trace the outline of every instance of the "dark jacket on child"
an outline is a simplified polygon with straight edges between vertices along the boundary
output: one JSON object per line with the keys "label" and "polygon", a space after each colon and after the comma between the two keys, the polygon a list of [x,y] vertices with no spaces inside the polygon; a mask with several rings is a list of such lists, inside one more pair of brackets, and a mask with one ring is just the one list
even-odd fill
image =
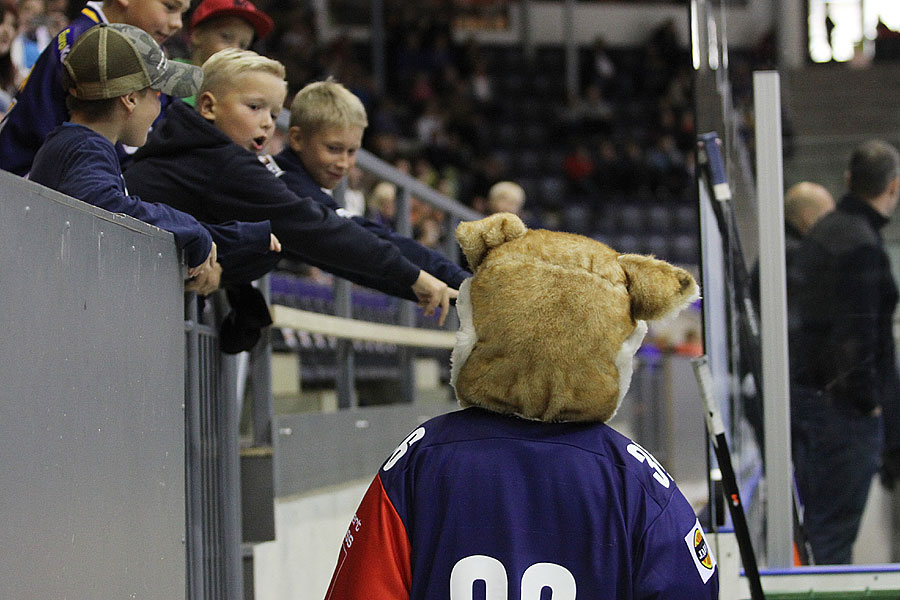
{"label": "dark jacket on child", "polygon": [[137,152],[125,175],[128,186],[146,200],[164,202],[203,221],[217,223],[230,219],[254,221],[267,219],[271,221],[273,231],[282,243],[284,257],[322,265],[329,270],[341,269],[393,281],[399,286],[412,287],[421,269],[405,258],[394,245],[373,235],[352,221],[340,217],[332,210],[307,197],[297,195],[263,165],[253,153],[237,145],[226,135],[184,103],[176,102],[169,109],[165,118],[154,127],[145,146]]}
{"label": "dark jacket on child", "polygon": [[232,281],[238,280],[241,272],[246,272],[249,263],[269,260],[271,269],[272,259],[267,259],[271,229],[268,221],[253,223],[232,222],[215,225],[200,224],[194,217],[164,204],[146,202],[134,195],[130,195],[122,176],[116,151],[112,143],[100,134],[82,125],[67,122],[50,132],[35,158],[30,175],[31,180],[108,211],[128,215],[173,233],[177,247],[182,249],[186,263],[192,267],[201,264],[209,254],[212,240],[216,242],[220,261],[223,266],[223,280],[228,274]]}
{"label": "dark jacket on child", "polygon": [[[458,289],[463,280],[471,274],[451,260],[439,253],[422,245],[413,239],[399,234],[390,228],[360,216],[349,216],[349,219],[381,238],[396,246],[407,259],[429,273],[447,283],[450,287]],[[331,195],[318,186],[302,163],[300,157],[289,147],[274,157],[277,164],[269,166],[293,192],[300,196],[308,197],[346,218],[340,206]],[[413,299],[413,295],[409,287],[398,286],[395,281],[331,268],[330,271],[346,279],[394,296]]]}

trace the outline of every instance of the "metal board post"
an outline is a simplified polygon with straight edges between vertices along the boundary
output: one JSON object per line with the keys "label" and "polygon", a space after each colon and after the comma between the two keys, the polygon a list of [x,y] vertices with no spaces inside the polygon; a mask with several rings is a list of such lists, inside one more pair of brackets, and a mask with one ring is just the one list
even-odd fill
{"label": "metal board post", "polygon": [[[273,394],[271,383],[271,330],[267,327],[262,330],[260,339],[250,352],[250,367],[253,396],[253,408],[252,412],[253,428],[253,445],[272,445],[272,425],[274,414]],[[269,274],[257,280],[257,286],[265,299],[267,304],[271,305]]]}
{"label": "metal board post", "polygon": [[[336,389],[339,408],[344,409],[358,407],[358,400],[355,388],[355,356],[351,339],[338,339],[337,344],[337,359],[338,371],[336,377]],[[333,289],[335,301],[335,316],[347,318],[352,318],[352,286],[350,282],[341,278],[336,278],[333,285]]]}
{"label": "metal board post", "polygon": [[203,498],[199,492],[202,467],[201,450],[201,405],[196,399],[200,397],[199,320],[196,294],[191,293],[184,296],[185,328],[186,332],[185,347],[185,470],[186,502],[187,596],[188,600],[200,600],[204,598],[203,522],[198,516],[202,514]]}
{"label": "metal board post", "polygon": [[[222,564],[225,592],[225,598],[232,600],[240,600],[244,597],[242,559],[242,521],[240,459],[240,412],[236,396],[236,377],[235,362],[232,357],[223,354],[219,351],[217,338],[211,335],[209,341],[213,361],[218,357],[219,373],[218,392],[213,410],[218,412],[218,439],[220,451],[220,478],[217,491],[221,505],[221,525],[223,549]],[[271,441],[271,416],[268,431]]]}
{"label": "metal board post", "polygon": [[[355,354],[353,348],[352,341],[348,339],[338,339],[336,349],[336,362],[337,366],[336,381],[336,390],[338,407],[342,409],[358,407],[358,399],[355,387]],[[342,278],[335,278],[332,288],[334,297],[334,310],[335,316],[346,318],[353,318],[352,301],[352,285],[349,281]],[[346,208],[345,193],[348,187],[348,182],[345,176],[333,191],[333,196],[339,205]]]}
{"label": "metal board post", "polygon": [[[398,354],[400,365],[400,382],[402,401],[408,403],[413,403],[415,396],[414,362],[415,350],[407,347],[399,348]],[[397,233],[407,237],[412,237],[411,210],[411,192],[406,186],[397,188],[396,216],[397,222]],[[399,324],[405,326],[415,326],[415,306],[409,302],[401,302],[399,312]]]}
{"label": "metal board post", "polygon": [[793,563],[792,484],[791,461],[784,458],[791,456],[785,277],[781,105],[779,73],[773,71],[754,72],[754,97],[757,174],[757,188],[759,196],[759,222],[761,301],[761,312],[762,378],[765,442],[764,456],[767,487],[766,522],[767,563],[771,567],[788,567]]}

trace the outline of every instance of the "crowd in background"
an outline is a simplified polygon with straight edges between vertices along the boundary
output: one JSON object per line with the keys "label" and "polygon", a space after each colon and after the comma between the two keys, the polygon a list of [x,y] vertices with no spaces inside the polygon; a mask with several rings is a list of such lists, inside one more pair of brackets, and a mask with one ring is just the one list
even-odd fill
{"label": "crowd in background", "polygon": [[[452,4],[440,1],[413,3],[389,0],[385,4],[385,77],[383,93],[372,72],[371,46],[342,33],[326,41],[317,29],[318,17],[309,3],[283,0],[260,0],[255,4],[274,18],[275,30],[253,47],[287,66],[288,100],[307,83],[333,76],[361,99],[370,118],[363,146],[390,164],[452,198],[485,213],[512,209],[533,226],[574,231],[607,241],[623,251],[649,251],[645,248],[619,247],[626,242],[610,235],[622,226],[619,208],[625,205],[689,206],[693,197],[694,127],[692,97],[693,74],[686,49],[680,45],[674,21],[668,21],[630,48],[611,48],[600,37],[579,52],[578,93],[566,94],[564,48],[538,48],[535,56],[526,57],[520,46],[485,46],[472,37],[454,36]],[[83,3],[63,0],[0,0],[0,111],[6,106],[44,45],[80,11]],[[393,185],[371,179],[356,168],[348,178],[345,197],[349,208],[387,226],[394,226],[397,190]],[[450,234],[445,214],[412,197],[411,209],[414,237],[425,246],[439,248]],[[513,204],[489,201],[489,190],[503,180],[517,182],[519,198]],[[188,57],[190,13],[181,32],[166,43],[170,57]],[[734,73],[751,72],[736,59]],[[277,138],[267,150],[274,155],[279,151]]]}
{"label": "crowd in background", "polygon": [[[680,45],[674,22],[666,22],[633,48],[609,48],[601,38],[580,52],[579,93],[567,96],[562,76],[552,79],[530,60],[497,61],[497,49],[481,45],[472,35],[459,42],[454,35],[451,3],[438,1],[415,3],[388,0],[385,4],[385,92],[380,94],[371,67],[371,47],[341,34],[325,42],[317,29],[316,13],[309,3],[284,0],[262,0],[255,4],[274,18],[275,31],[254,48],[286,65],[290,97],[308,82],[332,76],[362,99],[370,118],[363,147],[407,173],[478,211],[488,212],[487,193],[491,185],[508,178],[522,184],[527,197],[521,215],[533,225],[574,230],[599,237],[612,226],[604,207],[625,203],[683,204],[692,198],[694,127],[691,91],[693,74],[686,49]],[[2,0],[0,31],[0,111],[4,109],[43,46],[82,7],[61,0]],[[365,197],[368,216],[389,225],[394,219],[390,189],[359,174],[349,182],[351,195]],[[414,234],[423,243],[436,248],[446,236],[443,213],[413,199]],[[167,43],[170,56],[187,56],[187,28]],[[744,61],[736,60],[732,70],[739,78],[755,55]],[[518,89],[510,89],[510,81],[520,81]],[[740,101],[740,82],[734,95]]]}
{"label": "crowd in background", "polygon": [[[318,17],[309,2],[293,0],[257,0],[255,4],[274,18],[275,30],[253,47],[286,65],[289,100],[307,83],[333,76],[361,99],[369,116],[363,147],[407,174],[481,212],[515,211],[533,226],[568,230],[596,237],[623,251],[654,251],[643,247],[629,248],[624,240],[612,236],[623,224],[621,206],[689,206],[693,202],[694,162],[693,74],[687,50],[680,44],[674,21],[667,21],[630,48],[612,48],[601,37],[579,51],[578,92],[566,94],[564,48],[538,48],[536,56],[526,57],[520,46],[489,46],[454,34],[452,4],[438,0],[419,3],[385,0],[385,62],[383,91],[372,73],[372,49],[368,43],[355,41],[346,33],[325,41],[317,29]],[[63,0],[0,0],[0,115],[4,111],[42,49],[82,9],[82,2]],[[372,179],[357,168],[348,176],[345,197],[348,209],[387,226],[394,226],[397,189],[391,184]],[[412,197],[411,209],[414,237],[425,246],[439,249],[450,235],[445,214]],[[766,40],[745,57],[736,52],[732,65],[736,110],[748,111],[750,65],[770,62],[775,54]],[[171,58],[188,57],[190,13],[181,32],[166,43]],[[516,202],[489,201],[489,190],[499,182],[516,181]],[[274,155],[280,150],[277,138],[267,150]],[[327,280],[327,276],[313,268],[309,271]]]}

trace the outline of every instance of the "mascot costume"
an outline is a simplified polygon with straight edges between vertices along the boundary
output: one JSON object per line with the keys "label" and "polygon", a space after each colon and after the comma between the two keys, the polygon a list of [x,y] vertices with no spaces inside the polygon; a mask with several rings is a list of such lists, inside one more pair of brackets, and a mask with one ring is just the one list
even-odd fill
{"label": "mascot costume", "polygon": [[674,315],[700,295],[697,284],[687,271],[648,256],[618,253],[600,242],[572,234],[529,229],[513,214],[502,213],[474,222],[461,223],[455,234],[474,274],[461,285],[457,306],[461,325],[451,359],[451,381],[462,409],[430,420],[410,433],[383,464],[361,503],[342,545],[327,600],[495,600],[656,599],[711,600],[718,597],[717,565],[694,512],[667,472],[645,449],[604,424],[615,414],[631,380],[633,357],[646,331],[646,321]]}

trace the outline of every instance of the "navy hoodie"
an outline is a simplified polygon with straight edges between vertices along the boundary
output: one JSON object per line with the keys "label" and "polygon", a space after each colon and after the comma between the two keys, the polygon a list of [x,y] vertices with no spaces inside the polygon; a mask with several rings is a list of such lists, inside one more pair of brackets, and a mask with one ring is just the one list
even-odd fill
{"label": "navy hoodie", "polygon": [[125,174],[128,187],[148,202],[163,202],[192,215],[201,221],[216,223],[229,220],[257,221],[270,220],[273,233],[280,239],[285,257],[305,262],[319,264],[330,270],[340,269],[390,280],[403,287],[412,287],[421,269],[405,258],[395,246],[311,199],[297,195],[263,165],[253,153],[237,145],[226,135],[184,103],[177,102],[170,107],[164,119],[154,127],[146,144],[135,155]]}
{"label": "navy hoodie", "polygon": [[251,223],[231,222],[212,225],[200,223],[191,216],[164,204],[143,202],[139,197],[130,195],[121,174],[120,165],[113,144],[101,135],[82,125],[66,122],[51,132],[36,155],[30,176],[31,180],[114,213],[123,213],[173,233],[176,243],[183,251],[187,264],[192,267],[202,264],[209,253],[212,240],[217,244],[219,261],[223,266],[222,284],[252,281],[271,269],[277,259],[277,254],[269,253],[270,226],[268,222]]}
{"label": "navy hoodie", "polygon": [[[413,239],[399,234],[391,229],[368,219],[353,215],[350,219],[382,239],[387,240],[398,248],[405,257],[424,270],[445,282],[451,287],[457,289],[470,273],[443,255],[422,245]],[[301,196],[307,196],[336,212],[341,208],[331,195],[318,186],[302,163],[300,158],[290,147],[275,156],[277,174],[293,192]],[[349,280],[397,297],[411,298],[412,294],[409,288],[402,288],[392,281],[370,276],[330,269],[334,273]]]}

